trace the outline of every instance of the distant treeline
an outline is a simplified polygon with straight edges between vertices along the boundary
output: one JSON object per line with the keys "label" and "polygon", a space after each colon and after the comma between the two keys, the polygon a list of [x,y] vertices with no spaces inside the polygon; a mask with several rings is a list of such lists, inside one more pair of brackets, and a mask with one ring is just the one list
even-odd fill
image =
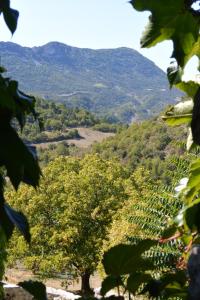
{"label": "distant treeline", "polygon": [[60,103],[54,103],[53,101],[36,98],[36,110],[43,124],[43,131],[41,131],[38,124],[34,122],[34,118],[28,117],[27,123],[21,135],[24,141],[28,143],[39,143],[60,141],[75,138],[80,138],[78,132],[74,127],[90,127],[96,130],[104,132],[115,132],[119,131],[127,125],[115,124],[111,124],[105,119],[96,117],[95,115],[83,109],[79,108],[70,108],[65,106],[67,105]]}

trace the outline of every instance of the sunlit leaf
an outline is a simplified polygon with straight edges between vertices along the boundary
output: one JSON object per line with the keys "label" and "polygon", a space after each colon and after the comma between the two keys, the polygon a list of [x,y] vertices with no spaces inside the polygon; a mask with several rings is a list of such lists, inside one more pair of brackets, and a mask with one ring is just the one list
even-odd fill
{"label": "sunlit leaf", "polygon": [[[144,32],[141,42],[141,47],[151,47],[155,45],[160,42],[171,39],[173,43],[173,51],[172,56],[176,61],[179,67],[184,68],[186,64],[193,55],[199,55],[199,46],[198,42],[199,34],[199,16],[192,13],[192,10],[189,10],[186,6],[186,0],[163,0],[161,4],[160,1],[154,0],[132,0],[131,3],[136,10],[141,11],[150,11],[151,13],[149,20],[149,23]],[[177,81],[177,76],[175,75],[171,80],[170,84]]]}

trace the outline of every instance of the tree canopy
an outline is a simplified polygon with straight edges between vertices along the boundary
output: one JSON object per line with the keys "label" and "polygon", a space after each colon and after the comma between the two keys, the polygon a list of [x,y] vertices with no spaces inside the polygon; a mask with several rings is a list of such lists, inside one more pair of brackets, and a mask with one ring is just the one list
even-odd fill
{"label": "tree canopy", "polygon": [[[35,273],[39,273],[45,276],[55,275],[58,272],[64,273],[71,272],[71,275],[82,277],[82,291],[86,290],[89,286],[89,277],[95,270],[102,256],[102,249],[103,243],[107,238],[113,216],[119,208],[123,206],[127,198],[125,190],[125,181],[127,174],[120,164],[113,161],[107,161],[101,158],[97,155],[88,155],[82,159],[60,157],[46,167],[43,172],[44,177],[37,192],[25,186],[21,187],[16,195],[12,193],[7,195],[13,205],[19,208],[28,215],[31,228],[32,241],[30,251],[24,244],[24,252],[22,256],[25,262]],[[20,256],[18,252],[21,247],[22,240],[13,239],[14,244],[19,246],[10,248],[11,254],[15,256]]]}

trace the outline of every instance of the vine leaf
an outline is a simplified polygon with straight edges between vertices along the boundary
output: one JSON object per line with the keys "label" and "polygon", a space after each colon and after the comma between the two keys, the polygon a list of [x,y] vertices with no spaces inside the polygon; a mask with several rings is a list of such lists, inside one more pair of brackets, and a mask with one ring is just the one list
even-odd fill
{"label": "vine leaf", "polygon": [[[131,3],[134,8],[139,11],[150,11],[149,23],[142,37],[141,42],[141,47],[150,47],[154,46],[158,43],[167,40],[172,40],[173,44],[173,51],[172,56],[176,61],[179,67],[183,70],[186,64],[192,56],[196,55],[198,56],[200,52],[199,49],[199,20],[200,20],[199,16],[192,13],[192,11],[187,8],[185,0],[163,0],[161,5],[160,1],[156,0],[132,0]],[[176,80],[176,76],[171,80],[171,84]]]}

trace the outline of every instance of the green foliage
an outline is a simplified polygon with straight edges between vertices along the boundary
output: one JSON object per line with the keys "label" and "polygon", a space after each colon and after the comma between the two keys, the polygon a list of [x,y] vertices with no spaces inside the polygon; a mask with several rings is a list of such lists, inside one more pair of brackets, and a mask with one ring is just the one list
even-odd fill
{"label": "green foliage", "polygon": [[[21,182],[22,181],[36,187],[38,184],[40,176],[40,171],[36,157],[31,152],[23,143],[11,125],[11,121],[16,118],[22,130],[26,120],[26,115],[32,113],[35,118],[37,117],[34,109],[35,99],[26,95],[18,89],[18,84],[17,82],[4,77],[0,74],[0,92],[1,96],[0,111],[0,115],[1,119],[0,124],[0,134],[2,145],[0,152],[0,167],[6,169],[6,173],[16,190]],[[25,236],[26,239],[29,240],[29,231],[28,224],[25,218],[22,214],[16,212],[5,203],[3,192],[4,181],[2,175],[0,175],[0,181],[1,221],[1,225],[8,239],[12,233],[14,226],[17,226]],[[9,1],[3,1],[0,8],[4,15],[7,24],[12,33],[15,31],[17,22],[18,12],[10,8]],[[12,152],[14,148],[16,152]]]}
{"label": "green foliage", "polygon": [[74,129],[70,129],[70,128],[83,126],[90,127],[96,124],[101,123],[101,120],[96,118],[95,116],[88,112],[83,109],[73,108],[68,108],[63,104],[57,104],[53,102],[41,99],[42,98],[36,98],[36,109],[39,115],[43,122],[43,127],[44,131],[42,133],[39,129],[33,118],[29,117],[26,125],[21,135],[22,139],[27,143],[39,143],[59,141],[68,139],[73,138],[79,138],[78,132]]}
{"label": "green foliage", "polygon": [[151,270],[153,266],[147,259],[142,257],[141,254],[157,243],[156,241],[150,240],[144,240],[135,245],[127,245],[121,244],[114,247],[108,250],[104,255],[103,259],[103,263],[106,273],[111,275],[118,276],[128,274],[134,271],[135,269],[140,270],[147,269]]}
{"label": "green foliage", "polygon": [[93,151],[101,154],[105,158],[117,157],[123,164],[127,165],[131,172],[134,171],[137,166],[141,166],[150,171],[152,176],[155,180],[160,179],[166,184],[170,184],[172,180],[172,171],[176,169],[176,163],[178,163],[178,157],[184,157],[183,159],[188,160],[184,154],[186,148],[183,141],[187,134],[187,129],[184,127],[171,129],[161,122],[157,120],[151,120],[133,124],[127,129],[121,131],[113,137],[106,140],[100,144],[95,144],[93,147]]}
{"label": "green foliage", "polygon": [[[0,229],[1,251],[0,260],[1,268],[0,279],[1,281],[4,273],[4,265],[6,258],[6,249],[7,243],[11,236],[15,226],[22,233],[26,241],[30,242],[30,235],[29,226],[26,217],[20,212],[18,212],[13,209],[6,203],[4,195],[4,188],[6,181],[10,180],[16,191],[22,181],[36,188],[38,186],[41,173],[36,156],[22,141],[19,137],[16,131],[11,124],[15,118],[19,125],[22,131],[24,129],[27,115],[32,114],[35,120],[37,119],[37,115],[35,111],[35,99],[25,94],[18,89],[18,82],[2,76],[5,69],[1,67],[0,70],[0,93],[1,97],[0,104],[0,137],[1,141],[0,156]],[[13,35],[17,27],[18,12],[10,7],[10,0],[2,0],[0,4],[0,14],[2,13],[6,24]],[[3,300],[3,289],[1,283],[0,292],[0,296]]]}
{"label": "green foliage", "polygon": [[[171,125],[188,124],[191,128],[187,145],[188,150],[195,143],[200,145],[199,114],[199,105],[200,93],[199,84],[192,82],[182,82],[182,76],[187,62],[195,55],[200,58],[199,46],[200,14],[199,10],[195,10],[193,4],[198,1],[179,0],[175,1],[137,0],[132,0],[131,3],[134,8],[139,11],[150,11],[149,23],[145,31],[141,40],[142,47],[151,47],[162,41],[169,40],[173,41],[173,47],[172,58],[175,59],[175,64],[168,69],[168,79],[171,86],[175,86],[184,91],[191,99],[176,105],[168,110],[163,118]],[[186,247],[182,247],[182,260],[177,261],[177,269],[171,270],[157,278],[145,278],[146,283],[141,293],[143,294],[147,292],[151,298],[172,299],[177,297],[181,299],[192,299],[192,294],[188,295],[188,279],[184,270],[178,268],[184,268],[188,257],[187,253],[194,242],[199,243],[199,233],[200,229],[199,218],[200,205],[199,204],[199,176],[200,164],[199,159],[192,163],[188,182],[184,190],[180,187],[176,189],[179,193],[176,197],[177,202],[182,202],[181,209],[177,216],[171,219],[168,229],[163,232],[163,239],[160,241],[173,241],[177,239]],[[138,209],[143,213],[133,219],[138,218],[140,221],[143,214],[146,218],[152,209],[147,200],[147,207],[138,205]],[[129,292],[135,293],[134,280],[132,280],[127,288]],[[143,228],[154,226],[151,219],[145,224]],[[123,274],[123,267],[118,274],[119,276]],[[114,263],[111,258],[110,262],[114,267]],[[148,269],[143,274],[148,274]],[[127,260],[131,259],[131,253]],[[153,214],[155,214],[155,206],[154,208]],[[156,213],[158,218],[158,210]],[[186,253],[183,252],[186,248]]]}
{"label": "green foliage", "polygon": [[[196,55],[199,56],[199,14],[195,13],[195,10],[192,9],[192,3],[196,1],[177,0],[174,4],[174,0],[166,0],[162,1],[162,4],[155,0],[150,1],[144,0],[132,0],[131,2],[134,8],[139,11],[143,11],[147,10],[151,12],[151,16],[149,20],[149,23],[145,31],[141,40],[141,47],[149,47],[154,46],[158,43],[167,40],[171,40],[173,43],[173,47],[172,58],[176,59],[177,65],[177,72],[183,72],[185,66],[192,56]],[[173,84],[176,76],[173,76],[172,81],[169,83]]]}
{"label": "green foliage", "polygon": [[101,123],[99,124],[97,124],[93,126],[93,129],[96,130],[104,132],[111,132],[116,133],[121,131],[125,128],[128,128],[128,125],[117,124]]}
{"label": "green foliage", "polygon": [[[31,227],[32,242],[30,250],[15,236],[12,242],[8,253],[13,257],[23,258],[24,263],[35,272],[47,277],[54,275],[59,272],[64,273],[69,272],[74,276],[82,276],[86,273],[90,275],[94,272],[101,258],[103,242],[107,239],[109,230],[113,217],[118,209],[124,204],[127,197],[124,185],[124,180],[127,175],[124,169],[117,163],[113,161],[106,161],[102,159],[97,155],[88,155],[82,160],[74,158],[68,158],[60,157],[48,165],[43,171],[44,177],[37,192],[24,186],[19,191],[16,196],[9,192],[7,195],[15,206],[23,210],[23,212],[29,215],[29,220]],[[24,252],[17,250],[24,248]],[[15,247],[11,246],[14,242]]]}
{"label": "green foliage", "polygon": [[[154,267],[152,263],[149,259],[142,256],[144,253],[157,243],[155,240],[147,240],[141,241],[135,245],[127,245],[121,244],[114,247],[107,251],[104,255],[103,259],[103,263],[107,276],[104,280],[102,284],[102,288],[101,292],[103,296],[111,288],[118,287],[122,287],[131,291],[134,296],[138,289],[147,279],[151,279],[150,274],[146,273],[145,274],[141,273],[145,270],[147,271],[153,269]],[[127,277],[123,278],[122,275],[130,275]]]}

